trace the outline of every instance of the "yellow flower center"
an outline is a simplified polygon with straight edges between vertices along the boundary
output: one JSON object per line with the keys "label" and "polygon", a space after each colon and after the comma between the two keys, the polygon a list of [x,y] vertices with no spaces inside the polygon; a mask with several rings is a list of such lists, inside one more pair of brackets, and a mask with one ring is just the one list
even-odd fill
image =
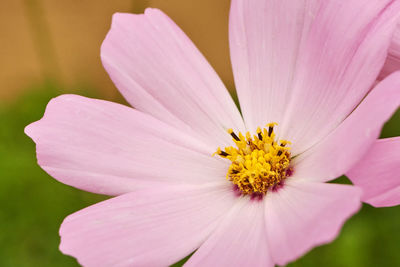
{"label": "yellow flower center", "polygon": [[261,196],[266,194],[268,190],[275,190],[283,184],[283,180],[291,174],[290,161],[290,147],[286,146],[291,143],[285,140],[275,141],[274,127],[277,123],[270,123],[263,129],[257,128],[257,135],[252,136],[248,131],[244,137],[240,131],[237,136],[231,128],[227,131],[232,137],[237,147],[230,146],[221,151],[220,147],[214,154],[218,154],[220,157],[228,159],[231,161],[226,178],[232,182],[242,195]]}

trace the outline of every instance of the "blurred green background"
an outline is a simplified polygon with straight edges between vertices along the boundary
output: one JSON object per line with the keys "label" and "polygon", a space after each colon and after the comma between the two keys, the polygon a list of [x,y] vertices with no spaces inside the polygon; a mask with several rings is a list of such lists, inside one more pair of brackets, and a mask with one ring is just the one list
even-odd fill
{"label": "blurred green background", "polygon": [[[73,258],[62,255],[58,250],[59,239],[58,228],[64,217],[82,208],[105,199],[105,197],[84,192],[59,183],[46,174],[36,163],[34,143],[23,133],[24,126],[41,118],[48,100],[62,93],[73,93],[124,103],[102,68],[99,56],[99,47],[108,29],[112,13],[117,11],[139,13],[147,6],[159,7],[168,13],[188,34],[217,70],[228,88],[233,88],[233,81],[229,63],[227,28],[229,1],[162,0],[154,1],[88,1],[78,0],[62,1],[40,0],[18,0],[0,2],[0,33],[3,39],[0,45],[3,63],[0,72],[0,168],[1,172],[0,181],[0,267],[31,266],[79,266]],[[376,209],[364,204],[361,211],[346,223],[339,237],[333,243],[316,248],[305,256],[288,266],[355,266],[370,267],[381,266],[400,266],[399,244],[400,240],[400,207]],[[397,112],[383,130],[381,137],[400,136],[400,112]]]}

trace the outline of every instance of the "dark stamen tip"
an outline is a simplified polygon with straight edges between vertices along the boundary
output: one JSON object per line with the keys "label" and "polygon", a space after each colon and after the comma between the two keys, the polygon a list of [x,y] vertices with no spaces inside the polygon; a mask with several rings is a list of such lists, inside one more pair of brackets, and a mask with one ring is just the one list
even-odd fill
{"label": "dark stamen tip", "polygon": [[237,141],[240,141],[239,137],[233,132],[231,133],[230,133],[233,138]]}
{"label": "dark stamen tip", "polygon": [[270,126],[268,130],[268,136],[272,136],[271,135],[273,131],[273,127]]}
{"label": "dark stamen tip", "polygon": [[229,155],[229,154],[224,151],[221,151],[219,154],[219,155],[224,156],[225,156],[225,157]]}

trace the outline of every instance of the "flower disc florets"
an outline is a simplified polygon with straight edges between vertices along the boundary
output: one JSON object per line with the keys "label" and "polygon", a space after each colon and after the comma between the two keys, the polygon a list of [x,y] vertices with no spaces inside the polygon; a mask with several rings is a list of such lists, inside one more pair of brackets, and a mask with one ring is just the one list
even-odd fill
{"label": "flower disc florets", "polygon": [[291,171],[290,166],[290,147],[286,146],[291,143],[285,140],[275,141],[274,127],[277,123],[269,123],[267,128],[261,129],[257,128],[257,135],[252,136],[248,131],[244,137],[240,132],[237,136],[231,128],[227,131],[232,137],[237,147],[226,147],[225,150],[218,149],[216,153],[223,158],[229,159],[232,162],[229,168],[226,176],[238,189],[243,195],[265,195],[268,190],[273,190],[282,185],[284,179],[288,176]]}

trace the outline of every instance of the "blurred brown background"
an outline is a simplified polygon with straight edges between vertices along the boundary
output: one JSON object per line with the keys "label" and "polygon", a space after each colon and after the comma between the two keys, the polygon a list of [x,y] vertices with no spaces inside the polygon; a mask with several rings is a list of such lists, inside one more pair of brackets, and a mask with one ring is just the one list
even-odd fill
{"label": "blurred brown background", "polygon": [[147,6],[160,8],[165,12],[186,32],[215,68],[229,88],[233,88],[233,81],[230,66],[228,44],[228,24],[229,0],[223,0],[216,1],[210,0],[116,0],[112,1],[102,0],[94,1],[80,0],[0,0],[0,34],[1,38],[0,47],[1,58],[0,73],[0,100],[10,100],[18,96],[33,83],[40,83],[45,79],[53,79],[69,88],[83,84],[98,89],[103,97],[109,99],[114,99],[118,94],[102,67],[99,54],[100,46],[110,26],[112,13],[117,12],[141,13]]}

